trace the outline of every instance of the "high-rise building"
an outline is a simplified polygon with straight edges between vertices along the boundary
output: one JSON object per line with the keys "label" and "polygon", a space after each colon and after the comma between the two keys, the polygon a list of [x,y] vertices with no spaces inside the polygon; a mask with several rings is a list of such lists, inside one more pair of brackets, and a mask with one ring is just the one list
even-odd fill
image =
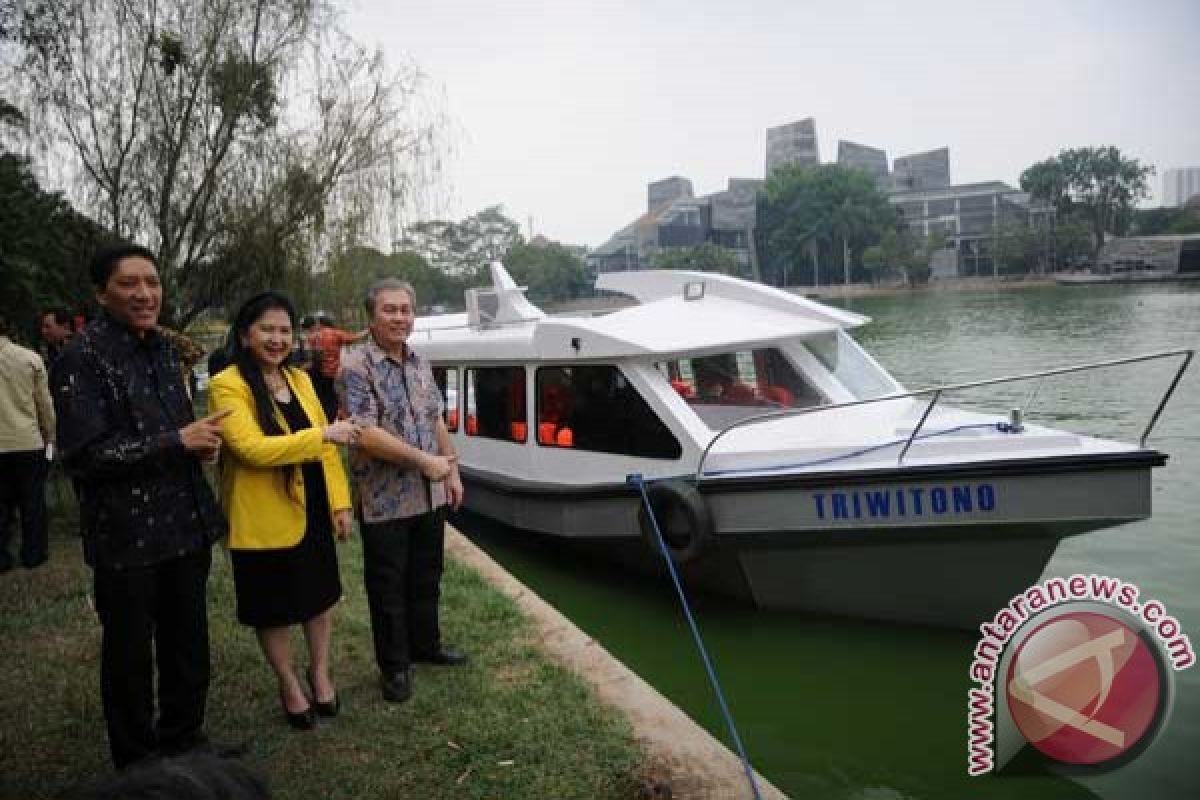
{"label": "high-rise building", "polygon": [[1166,169],[1163,176],[1163,195],[1162,206],[1167,207],[1181,207],[1187,203],[1189,199],[1200,194],[1200,167]]}
{"label": "high-rise building", "polygon": [[819,151],[814,118],[807,118],[799,121],[766,129],[765,175],[769,178],[774,168],[787,164],[797,164],[805,166],[815,166],[819,164]]}
{"label": "high-rise building", "polygon": [[881,188],[886,186],[889,176],[887,155],[884,150],[847,141],[841,139],[838,144],[838,152],[837,163],[841,166],[858,169],[870,174]]}
{"label": "high-rise building", "polygon": [[951,185],[949,155],[949,149],[944,147],[935,150],[909,155],[895,159],[892,180],[893,189],[897,191],[907,191],[943,188]]}

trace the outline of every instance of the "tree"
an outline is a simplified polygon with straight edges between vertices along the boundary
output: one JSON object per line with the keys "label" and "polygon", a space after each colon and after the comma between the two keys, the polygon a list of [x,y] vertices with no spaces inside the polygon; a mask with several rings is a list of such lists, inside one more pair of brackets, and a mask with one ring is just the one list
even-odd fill
{"label": "tree", "polygon": [[894,239],[890,239],[891,245],[895,250],[898,261],[903,264],[906,280],[912,287],[928,284],[932,274],[931,263],[935,252],[944,249],[946,245],[946,235],[941,232],[936,232],[920,240],[905,228],[897,233]]}
{"label": "tree", "polygon": [[35,181],[28,160],[13,154],[0,152],[0,313],[32,339],[37,327],[39,309],[49,305],[62,305],[78,310],[90,308],[92,301],[91,281],[86,268],[90,254],[107,234],[99,225],[75,211],[61,195],[45,192]]}
{"label": "tree", "polygon": [[1051,246],[1055,268],[1074,267],[1089,261],[1092,256],[1090,231],[1086,222],[1076,219],[1056,220],[1051,230]]}
{"label": "tree", "polygon": [[1011,222],[997,227],[993,234],[993,257],[996,261],[998,272],[1006,275],[1027,274],[1037,270],[1045,250],[1045,237],[1043,233],[1021,222]]}
{"label": "tree", "polygon": [[709,242],[691,247],[676,247],[660,249],[654,256],[652,266],[656,269],[705,271],[733,275],[742,274],[743,269],[736,256],[728,249]]}
{"label": "tree", "polygon": [[352,246],[331,256],[327,270],[314,276],[310,307],[332,310],[340,320],[353,320],[355,325],[365,324],[366,318],[363,304],[368,289],[373,282],[383,278],[394,278],[407,281],[413,285],[419,306],[426,308],[439,302],[435,270],[419,255],[408,251],[389,254],[385,254],[374,248],[362,246]]}
{"label": "tree", "polygon": [[896,227],[897,213],[869,176],[860,170],[834,165],[811,167],[788,165],[772,171],[760,198],[758,221],[761,240],[767,252],[768,272],[777,284],[786,278],[787,265],[793,265],[790,278],[805,274],[805,264],[818,263],[823,254],[829,263],[840,263],[843,282],[853,280],[852,264],[866,246],[877,243],[885,232]]}
{"label": "tree", "polygon": [[247,286],[275,283],[289,269],[309,269],[321,250],[329,219],[356,212],[373,197],[387,197],[393,166],[411,167],[428,148],[434,128],[426,123],[405,124],[402,118],[421,77],[414,68],[392,75],[379,54],[364,50],[339,31],[322,0],[27,0],[22,21],[24,71],[30,83],[31,107],[48,137],[67,148],[74,159],[82,202],[120,237],[146,240],[157,251],[168,296],[178,300],[175,322],[184,322],[231,295],[231,280]]}
{"label": "tree", "polygon": [[1148,178],[1154,174],[1154,168],[1133,158],[1126,158],[1116,146],[1075,148],[1061,151],[1059,155],[1033,165],[1023,172],[1020,181],[1022,189],[1037,199],[1054,204],[1060,221],[1078,218],[1087,222],[1092,239],[1092,254],[1098,253],[1106,234],[1123,235],[1131,223],[1134,205],[1149,194]]}
{"label": "tree", "polygon": [[1170,234],[1200,233],[1200,208],[1176,208],[1162,207],[1135,211],[1132,226],[1132,234],[1142,236]]}
{"label": "tree", "polygon": [[877,283],[882,280],[888,269],[887,263],[885,259],[882,246],[878,245],[873,245],[866,248],[863,252],[861,260],[862,265],[868,272],[871,278],[871,283]]}
{"label": "tree", "polygon": [[527,296],[535,303],[561,302],[578,298],[588,289],[589,281],[586,266],[581,258],[559,243],[537,244],[521,243],[513,246],[502,260],[506,268],[517,283],[527,287]]}
{"label": "tree", "polygon": [[1200,208],[1186,209],[1185,212],[1175,219],[1168,228],[1167,233],[1175,235],[1192,234],[1200,233]]}
{"label": "tree", "polygon": [[460,221],[434,220],[414,224],[401,244],[404,248],[420,254],[434,267],[450,279],[472,286],[486,279],[488,267],[492,261],[502,260],[511,248],[523,241],[518,223],[506,216],[501,206],[491,206]]}

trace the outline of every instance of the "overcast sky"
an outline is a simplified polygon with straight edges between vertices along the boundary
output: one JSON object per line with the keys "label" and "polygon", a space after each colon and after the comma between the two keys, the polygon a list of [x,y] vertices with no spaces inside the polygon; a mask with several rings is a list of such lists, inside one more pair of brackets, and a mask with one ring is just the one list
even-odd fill
{"label": "overcast sky", "polygon": [[1016,186],[1022,168],[1068,147],[1111,144],[1155,168],[1153,205],[1166,167],[1200,166],[1200,0],[1011,0],[988,2],[753,0],[544,0],[349,0],[346,22],[358,40],[381,45],[391,58],[409,57],[427,73],[453,123],[453,151],[447,175],[451,216],[460,217],[496,203],[533,231],[563,242],[595,246],[645,210],[647,182],[675,174],[690,178],[698,195],[722,189],[728,177],[762,177],[766,127],[815,116],[822,162],[835,161],[839,138],[884,148],[889,158],[948,145],[954,183],[999,179]]}

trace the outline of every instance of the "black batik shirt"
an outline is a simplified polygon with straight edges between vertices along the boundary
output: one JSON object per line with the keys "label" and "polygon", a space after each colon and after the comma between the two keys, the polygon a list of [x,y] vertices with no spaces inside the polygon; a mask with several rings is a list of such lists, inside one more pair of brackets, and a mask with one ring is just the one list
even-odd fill
{"label": "black batik shirt", "polygon": [[224,534],[226,524],[197,458],[184,449],[178,430],[195,420],[190,400],[182,382],[178,356],[168,340],[153,331],[140,338],[105,314],[69,342],[51,371],[50,384],[58,419],[57,447],[66,469],[77,480],[85,560],[96,568],[115,569],[142,567],[202,550]]}

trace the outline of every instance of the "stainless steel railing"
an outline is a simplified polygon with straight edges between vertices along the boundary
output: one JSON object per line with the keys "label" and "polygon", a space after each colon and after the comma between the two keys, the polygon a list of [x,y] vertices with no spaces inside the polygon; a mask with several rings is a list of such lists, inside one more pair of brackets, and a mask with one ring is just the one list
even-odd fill
{"label": "stainless steel railing", "polygon": [[[824,412],[877,403],[932,395],[931,399],[904,445],[897,459],[897,465],[901,463],[943,394],[955,391],[1089,371],[1180,356],[1182,360],[1171,381],[1164,392],[1139,440],[1139,446],[1144,447],[1146,441],[1191,362],[1195,351],[1191,349],[1179,349],[1022,374],[998,378],[932,387],[908,392],[888,394],[879,397],[805,408],[780,410],[747,417],[730,424],[715,434],[703,450],[696,469],[695,480],[701,482],[706,459],[716,442],[735,429],[775,419]],[[1041,380],[1026,402],[1026,407],[1031,407],[1041,385]]]}

